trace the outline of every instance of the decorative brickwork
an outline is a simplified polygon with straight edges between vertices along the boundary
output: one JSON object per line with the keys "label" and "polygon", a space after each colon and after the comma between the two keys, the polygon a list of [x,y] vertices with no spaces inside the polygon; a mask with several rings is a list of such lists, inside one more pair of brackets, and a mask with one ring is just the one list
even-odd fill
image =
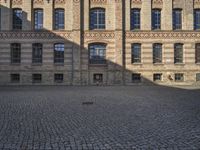
{"label": "decorative brickwork", "polygon": [[16,5],[22,5],[23,3],[23,1],[21,0],[12,0],[12,4],[13,6]]}
{"label": "decorative brickwork", "polygon": [[34,0],[33,2],[34,4],[38,4],[43,5],[44,4],[44,0]]}

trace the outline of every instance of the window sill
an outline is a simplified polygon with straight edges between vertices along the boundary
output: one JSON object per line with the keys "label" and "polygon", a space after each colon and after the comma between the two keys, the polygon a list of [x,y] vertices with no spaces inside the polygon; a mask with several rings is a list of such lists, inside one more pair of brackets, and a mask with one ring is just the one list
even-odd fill
{"label": "window sill", "polygon": [[174,65],[185,65],[185,63],[174,63]]}
{"label": "window sill", "polygon": [[153,65],[164,65],[164,63],[153,63]]}
{"label": "window sill", "polygon": [[143,65],[143,63],[132,63],[132,65]]}

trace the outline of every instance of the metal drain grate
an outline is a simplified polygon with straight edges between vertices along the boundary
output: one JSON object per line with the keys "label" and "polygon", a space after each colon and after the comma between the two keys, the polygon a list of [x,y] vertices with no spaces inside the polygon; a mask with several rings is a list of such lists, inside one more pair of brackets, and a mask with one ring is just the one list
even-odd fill
{"label": "metal drain grate", "polygon": [[82,105],[93,105],[95,103],[91,101],[85,101],[87,102],[82,102]]}

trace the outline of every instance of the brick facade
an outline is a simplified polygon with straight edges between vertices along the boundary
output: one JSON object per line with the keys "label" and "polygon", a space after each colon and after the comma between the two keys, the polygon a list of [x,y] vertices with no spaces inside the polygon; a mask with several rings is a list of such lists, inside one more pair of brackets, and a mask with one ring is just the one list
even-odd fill
{"label": "brick facade", "polygon": [[[196,74],[200,73],[200,64],[195,63],[195,44],[200,42],[200,32],[193,30],[193,10],[200,7],[200,1],[198,0],[115,0],[32,0],[0,0],[1,11],[0,40],[0,85],[32,85],[32,74],[37,73],[42,74],[42,82],[37,84],[48,85],[90,85],[95,84],[93,80],[95,74],[103,74],[103,84],[110,85],[133,85],[132,78],[132,73],[140,73],[142,77],[141,83],[150,84],[163,84],[167,85],[182,84],[200,84],[196,79]],[[89,61],[88,44],[97,43],[107,43],[106,52],[107,65],[90,65]],[[89,30],[89,15],[90,9],[97,7],[105,8],[106,12],[106,30]],[[56,7],[65,9],[65,25],[64,30],[53,30],[53,11]],[[141,9],[141,31],[130,31],[130,16],[131,8],[137,8]],[[33,26],[33,9],[41,7],[44,11],[44,30],[40,31],[34,31]],[[21,8],[23,11],[23,26],[21,31],[12,31],[12,8]],[[32,64],[32,43],[43,43],[43,63],[39,65]],[[65,43],[64,64],[58,65],[54,64],[53,47],[55,43]],[[21,43],[21,63],[16,65],[10,63],[10,43]],[[172,8],[181,8],[183,13],[182,22],[182,30],[178,31],[173,31],[172,26]],[[154,8],[161,9],[161,30],[157,31],[151,30],[151,10]],[[153,64],[152,51],[152,43],[162,43],[163,47],[163,62],[159,64]],[[131,43],[141,43],[141,54],[142,60],[140,64],[133,64],[131,61]],[[174,64],[174,43],[183,43],[183,64]],[[62,73],[64,76],[64,81],[61,83],[54,83],[54,73]],[[10,74],[20,74],[20,83],[12,83],[10,80]],[[174,73],[184,73],[184,82],[175,82]],[[153,73],[162,73],[162,80],[159,82],[153,82]]]}

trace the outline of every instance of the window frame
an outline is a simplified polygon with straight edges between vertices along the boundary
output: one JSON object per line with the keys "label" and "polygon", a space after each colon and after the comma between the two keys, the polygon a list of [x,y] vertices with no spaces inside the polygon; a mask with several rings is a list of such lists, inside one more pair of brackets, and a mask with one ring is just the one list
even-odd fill
{"label": "window frame", "polygon": [[[23,10],[20,8],[13,8],[12,11],[13,15],[12,13],[12,29],[15,30],[22,30],[23,22]],[[22,13],[19,13],[20,12]]]}
{"label": "window frame", "polygon": [[[172,14],[173,29],[174,30],[182,30],[182,25],[183,27],[182,23],[183,25],[183,10],[179,8],[174,8]],[[177,16],[177,14],[178,12],[180,16],[178,16]],[[177,18],[178,17],[178,20],[177,19]],[[178,24],[177,22],[177,21],[178,21]]]}
{"label": "window frame", "polygon": [[[141,73],[132,73],[132,83],[141,83],[142,82],[142,78]],[[135,77],[134,78],[134,76],[135,76]]]}
{"label": "window frame", "polygon": [[54,46],[54,64],[64,64],[65,52],[65,44],[63,43],[55,43]]}
{"label": "window frame", "polygon": [[[32,46],[32,63],[35,64],[42,64],[43,60],[43,44],[41,43],[33,43]],[[40,55],[39,56],[37,55],[35,55],[35,49],[37,52],[36,52],[38,55],[39,50],[40,51]]]}
{"label": "window frame", "polygon": [[[34,73],[33,75],[32,73],[32,83],[42,83],[42,74],[38,73]],[[37,76],[39,77],[36,77]]]}
{"label": "window frame", "polygon": [[[161,82],[163,79],[163,74],[161,73],[154,73],[153,76],[153,81],[156,82]],[[160,76],[159,77],[159,78],[156,77]]]}
{"label": "window frame", "polygon": [[140,30],[141,28],[141,9],[137,8],[131,8],[130,20],[131,24],[131,30]]}
{"label": "window frame", "polygon": [[102,65],[107,63],[106,58],[107,44],[105,43],[92,43],[88,45],[89,59],[89,64],[93,65],[97,64],[101,64]]}
{"label": "window frame", "polygon": [[200,64],[200,43],[196,43],[195,46],[195,62],[196,64]]}
{"label": "window frame", "polygon": [[[33,13],[34,17],[33,19],[34,21],[34,30],[42,30],[44,25],[44,10],[41,8],[35,8],[34,11],[34,15]],[[41,17],[43,18],[40,18]],[[40,22],[42,23],[39,23]]]}
{"label": "window frame", "polygon": [[10,48],[11,52],[10,50],[11,61],[11,64],[20,64],[21,62],[21,44],[19,43],[11,43]]}
{"label": "window frame", "polygon": [[62,73],[55,73],[54,76],[54,82],[57,83],[63,83],[64,81],[64,74]]}
{"label": "window frame", "polygon": [[[184,44],[180,43],[175,43],[174,46],[174,64],[183,64],[184,59],[183,61],[184,50],[184,46],[183,48]],[[181,49],[177,49],[176,45],[177,46],[181,46]],[[178,53],[178,50],[182,50],[180,51]],[[182,56],[177,56],[180,55]]]}
{"label": "window frame", "polygon": [[152,9],[152,18],[151,16],[152,19],[151,20],[152,30],[161,30],[161,19],[162,9],[159,9],[155,8],[157,9]]}
{"label": "window frame", "polygon": [[[194,18],[194,30],[200,30],[200,8],[196,9],[194,9],[194,16],[193,14]],[[198,13],[197,14],[197,12],[198,12]]]}
{"label": "window frame", "polygon": [[[142,51],[141,47],[142,47],[141,43],[132,43],[131,46],[131,63],[134,64],[140,64],[142,60],[141,57]],[[138,51],[136,55],[135,50],[139,50],[139,53]],[[137,49],[134,49],[134,46],[137,46]],[[139,56],[136,56],[137,55]]]}
{"label": "window frame", "polygon": [[10,82],[13,83],[20,83],[20,74],[18,73],[11,73],[10,76]]}
{"label": "window frame", "polygon": [[[183,73],[175,73],[175,75],[174,75],[174,80],[175,80],[175,82],[184,82],[184,74]],[[180,79],[177,79],[180,78]],[[178,76],[180,76],[178,77]],[[181,76],[183,76],[181,77]],[[182,79],[181,79],[182,78]]]}
{"label": "window frame", "polygon": [[[163,45],[160,43],[154,43],[153,46],[153,64],[161,64],[163,61]],[[160,50],[159,52],[157,47],[156,49],[156,46],[160,46]]]}
{"label": "window frame", "polygon": [[[96,8],[91,8],[89,12],[89,29],[92,30],[105,30],[106,28],[106,9],[101,7],[94,7]],[[96,16],[95,14],[96,12]]]}
{"label": "window frame", "polygon": [[63,8],[55,8],[54,11],[54,30],[64,30],[65,28],[65,9]]}

